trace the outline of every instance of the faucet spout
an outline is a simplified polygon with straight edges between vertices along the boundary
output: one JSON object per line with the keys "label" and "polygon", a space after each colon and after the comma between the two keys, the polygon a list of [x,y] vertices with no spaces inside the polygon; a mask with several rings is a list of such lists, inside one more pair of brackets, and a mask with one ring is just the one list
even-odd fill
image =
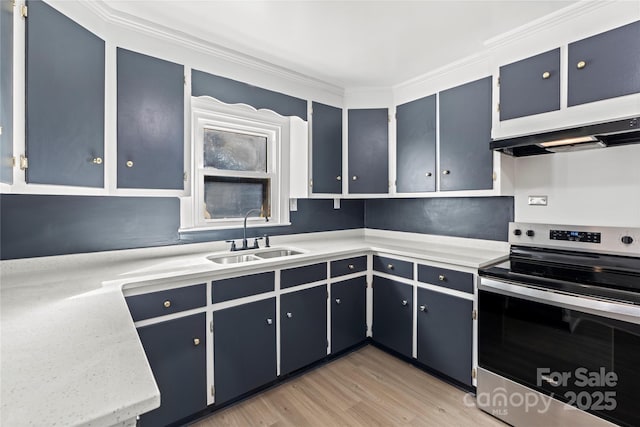
{"label": "faucet spout", "polygon": [[[244,216],[243,232],[243,236],[242,249],[248,249],[248,245],[246,233],[247,225],[247,219],[250,214],[255,211],[262,212],[262,209],[255,208],[255,209],[248,210]],[[265,217],[265,222],[268,222],[268,217]]]}

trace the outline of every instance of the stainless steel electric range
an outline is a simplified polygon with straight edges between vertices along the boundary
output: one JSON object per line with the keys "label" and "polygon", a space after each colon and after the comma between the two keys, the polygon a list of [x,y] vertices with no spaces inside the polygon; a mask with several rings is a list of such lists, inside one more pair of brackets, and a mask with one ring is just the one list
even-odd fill
{"label": "stainless steel electric range", "polygon": [[480,270],[478,330],[478,358],[477,403],[482,409],[515,426],[588,426],[609,425],[640,426],[640,228],[627,228],[511,223],[509,227],[511,249],[508,261]]}

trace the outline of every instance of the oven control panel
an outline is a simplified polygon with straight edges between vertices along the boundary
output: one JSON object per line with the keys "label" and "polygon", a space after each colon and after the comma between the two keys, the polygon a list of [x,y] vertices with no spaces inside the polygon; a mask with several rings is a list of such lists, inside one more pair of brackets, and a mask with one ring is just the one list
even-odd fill
{"label": "oven control panel", "polygon": [[532,247],[551,248],[600,253],[640,257],[640,228],[636,227],[586,226],[578,225],[510,222],[509,227],[509,243],[513,245]]}
{"label": "oven control panel", "polygon": [[552,229],[549,233],[549,238],[552,240],[559,240],[579,242],[592,243],[601,244],[601,233],[599,232],[572,231],[566,230],[558,230]]}

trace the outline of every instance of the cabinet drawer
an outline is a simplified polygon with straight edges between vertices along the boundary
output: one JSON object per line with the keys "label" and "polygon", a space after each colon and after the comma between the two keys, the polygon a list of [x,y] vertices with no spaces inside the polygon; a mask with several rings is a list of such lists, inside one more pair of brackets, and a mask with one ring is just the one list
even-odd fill
{"label": "cabinet drawer", "polygon": [[172,289],[145,294],[126,297],[126,301],[133,319],[135,321],[166,315],[178,312],[206,306],[206,290],[205,283],[191,286]]}
{"label": "cabinet drawer", "polygon": [[469,273],[452,270],[436,267],[424,265],[418,265],[418,281],[470,293],[473,293],[473,274]]}
{"label": "cabinet drawer", "polygon": [[367,265],[367,258],[368,257],[364,256],[357,257],[339,260],[331,262],[331,277],[336,277],[359,272],[366,271]]}
{"label": "cabinet drawer", "polygon": [[373,256],[373,269],[377,271],[382,272],[409,279],[413,279],[413,263],[406,261],[401,261],[396,259],[379,256]]}
{"label": "cabinet drawer", "polygon": [[234,299],[258,294],[267,292],[274,291],[275,275],[274,271],[255,274],[220,280],[212,282],[212,303],[217,303]]}
{"label": "cabinet drawer", "polygon": [[283,270],[281,272],[281,283],[280,287],[283,289],[307,283],[310,283],[327,279],[327,275],[326,262],[315,264]]}

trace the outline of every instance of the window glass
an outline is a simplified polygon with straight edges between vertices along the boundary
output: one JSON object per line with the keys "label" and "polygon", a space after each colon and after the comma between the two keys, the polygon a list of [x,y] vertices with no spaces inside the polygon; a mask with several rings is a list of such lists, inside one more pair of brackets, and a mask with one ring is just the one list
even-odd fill
{"label": "window glass", "polygon": [[250,209],[260,209],[250,214],[249,217],[270,216],[269,195],[269,190],[270,180],[267,178],[262,179],[254,178],[245,178],[210,176],[204,176],[204,194],[205,206],[204,219],[242,218]]}
{"label": "window glass", "polygon": [[203,153],[204,155],[204,167],[212,167],[221,170],[248,171],[267,172],[267,138],[264,136],[259,136],[213,129],[204,129]]}

